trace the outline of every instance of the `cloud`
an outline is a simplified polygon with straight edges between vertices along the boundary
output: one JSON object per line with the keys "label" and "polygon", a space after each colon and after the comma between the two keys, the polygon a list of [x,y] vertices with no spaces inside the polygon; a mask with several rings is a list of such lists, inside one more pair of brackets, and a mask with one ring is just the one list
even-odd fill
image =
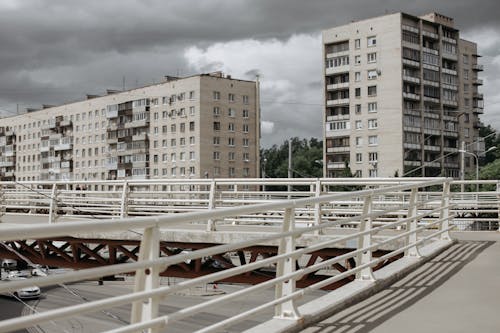
{"label": "cloud", "polygon": [[0,109],[15,112],[17,103],[22,108],[46,103],[57,104],[82,98],[87,93],[99,93],[108,88],[120,88],[124,76],[127,88],[159,81],[165,74],[186,75],[220,69],[236,78],[253,79],[259,73],[262,83],[262,120],[274,124],[273,131],[263,133],[263,145],[278,143],[291,136],[321,137],[322,94],[321,53],[320,31],[341,24],[398,11],[419,15],[433,11],[455,18],[455,24],[465,37],[478,42],[486,70],[480,75],[484,79],[485,111],[482,120],[500,129],[500,92],[496,89],[500,84],[500,21],[498,17],[500,6],[498,0],[411,1],[389,0],[272,0],[205,0],[194,3],[178,0],[88,0],[78,3],[65,0],[1,0],[0,8]]}
{"label": "cloud", "polygon": [[224,43],[217,43],[206,48],[194,47],[187,48],[184,55],[189,67],[194,71],[209,70],[221,70],[236,77],[251,79],[255,79],[255,74],[259,72],[261,83],[261,94],[262,117],[263,121],[274,124],[272,131],[263,131],[262,143],[266,146],[276,143],[280,143],[282,139],[294,136],[307,137],[322,137],[321,120],[322,114],[321,99],[321,89],[318,89],[317,82],[321,75],[322,63],[320,59],[321,49],[321,39],[319,34],[297,34],[284,41],[277,39],[260,40],[250,39]]}
{"label": "cloud", "polygon": [[262,121],[261,124],[261,130],[262,134],[272,134],[274,129],[274,123],[269,121]]}

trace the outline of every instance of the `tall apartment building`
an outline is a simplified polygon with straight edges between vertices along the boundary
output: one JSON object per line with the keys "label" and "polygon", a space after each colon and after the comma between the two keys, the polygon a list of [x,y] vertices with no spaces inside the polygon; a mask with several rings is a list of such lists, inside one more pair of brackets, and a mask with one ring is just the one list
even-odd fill
{"label": "tall apartment building", "polygon": [[[324,81],[325,110],[324,117],[324,172],[326,177],[337,177],[345,174],[347,166],[357,177],[391,177],[395,175],[422,176],[459,176],[460,164],[459,149],[463,141],[468,151],[477,153],[484,149],[484,144],[478,134],[479,114],[483,113],[483,95],[477,92],[482,83],[477,74],[484,69],[478,62],[477,44],[461,39],[452,18],[434,13],[418,17],[402,13],[397,13],[360,21],[323,31]],[[474,160],[466,155],[465,170],[473,167]]]}
{"label": "tall apartment building", "polygon": [[105,96],[88,95],[86,100],[30,112],[0,120],[0,176],[2,180],[32,181],[39,180],[80,180],[186,178],[259,177],[259,144],[260,132],[259,82],[233,79],[218,72],[182,78],[166,77],[164,82],[126,91],[108,91]]}

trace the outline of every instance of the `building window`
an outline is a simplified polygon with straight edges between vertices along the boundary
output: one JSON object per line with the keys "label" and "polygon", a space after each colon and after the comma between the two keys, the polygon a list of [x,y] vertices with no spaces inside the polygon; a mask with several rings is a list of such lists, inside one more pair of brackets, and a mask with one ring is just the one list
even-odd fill
{"label": "building window", "polygon": [[463,54],[463,64],[468,64],[469,62],[469,56],[467,54]]}
{"label": "building window", "polygon": [[234,161],[235,159],[235,152],[228,152],[228,160],[230,161]]}
{"label": "building window", "polygon": [[378,119],[368,119],[368,129],[376,129],[378,127],[377,120]]}
{"label": "building window", "polygon": [[355,65],[360,65],[361,63],[361,57],[362,56],[358,55],[356,56],[355,57]]}
{"label": "building window", "polygon": [[249,131],[249,125],[247,124],[243,124],[243,128],[242,128],[244,133],[248,133]]}
{"label": "building window", "polygon": [[361,72],[355,72],[355,82],[357,82],[361,81]]}
{"label": "building window", "polygon": [[248,147],[249,145],[249,139],[247,138],[243,138],[243,142],[242,143],[243,147]]}
{"label": "building window", "polygon": [[213,137],[213,144],[215,145],[219,145],[220,143],[220,137]]}
{"label": "building window", "polygon": [[355,107],[355,112],[356,114],[360,114],[362,113],[362,109],[361,104],[356,104]]}
{"label": "building window", "polygon": [[371,36],[367,38],[367,46],[370,47],[376,46],[376,36]]}
{"label": "building window", "polygon": [[469,78],[469,70],[465,69],[464,68],[463,73],[464,79],[468,80]]}
{"label": "building window", "polygon": [[368,145],[372,146],[377,145],[378,145],[378,136],[376,135],[372,135],[374,136],[369,136],[368,139]]}
{"label": "building window", "polygon": [[249,97],[247,95],[243,95],[242,97],[243,101],[243,104],[249,104]]}
{"label": "building window", "polygon": [[374,162],[378,162],[378,153],[376,152],[370,152],[369,155],[369,162],[373,163]]}
{"label": "building window", "polygon": [[369,177],[377,177],[378,175],[378,170],[376,169],[370,169],[369,172]]}
{"label": "building window", "polygon": [[220,122],[213,122],[213,129],[216,131],[220,131]]}
{"label": "building window", "polygon": [[361,88],[355,88],[355,97],[360,97],[361,95]]}
{"label": "building window", "polygon": [[375,102],[371,102],[373,103],[368,103],[368,112],[377,112],[377,103]]}
{"label": "building window", "polygon": [[356,137],[356,141],[355,139],[356,145],[357,147],[362,146],[363,142],[362,137]]}
{"label": "building window", "polygon": [[469,84],[465,83],[464,84],[464,92],[467,93],[469,92]]}
{"label": "building window", "polygon": [[370,63],[375,63],[377,60],[377,56],[376,52],[372,52],[374,53],[368,53],[367,56],[367,62]]}
{"label": "building window", "polygon": [[213,111],[213,115],[215,116],[219,116],[220,114],[220,108],[218,107],[214,107]]}
{"label": "building window", "polygon": [[362,153],[356,153],[356,161],[357,163],[361,163],[362,161]]}
{"label": "building window", "polygon": [[376,96],[377,94],[377,86],[368,86],[368,96]]}
{"label": "building window", "polygon": [[361,41],[360,39],[355,39],[355,43],[354,43],[355,45],[355,49],[360,49]]}
{"label": "building window", "polygon": [[228,131],[233,132],[235,131],[235,128],[234,123],[229,123],[228,126]]}
{"label": "building window", "polygon": [[235,95],[233,93],[229,93],[228,95],[228,99],[230,102],[234,102],[235,100]]}
{"label": "building window", "polygon": [[242,115],[243,113],[243,118],[249,118],[249,111],[247,110],[243,110]]}
{"label": "building window", "polygon": [[234,109],[230,108],[228,110],[228,116],[231,117],[235,117],[236,113]]}
{"label": "building window", "polygon": [[190,91],[189,94],[189,99],[192,100],[195,98],[195,91]]}
{"label": "building window", "polygon": [[362,121],[360,120],[356,120],[355,123],[355,127],[358,131],[359,130],[363,128],[362,123]]}
{"label": "building window", "polygon": [[213,99],[216,100],[220,100],[220,92],[218,91],[213,91]]}
{"label": "building window", "polygon": [[368,80],[372,80],[377,78],[378,76],[377,71],[375,70],[368,70],[367,75]]}

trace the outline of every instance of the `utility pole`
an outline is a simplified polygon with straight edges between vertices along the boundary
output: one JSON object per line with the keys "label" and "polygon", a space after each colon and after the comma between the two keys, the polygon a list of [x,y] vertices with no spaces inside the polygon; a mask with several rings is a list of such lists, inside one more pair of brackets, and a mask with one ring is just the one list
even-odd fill
{"label": "utility pole", "polygon": [[[288,160],[288,178],[293,178],[292,169],[292,141],[290,138],[288,142],[289,143]],[[289,194],[292,190],[292,187],[290,183],[288,186],[288,190]]]}
{"label": "utility pole", "polygon": [[[462,140],[461,142],[460,159],[460,180],[463,181],[464,181],[465,175],[464,176],[465,170],[464,172],[465,168],[465,141]],[[463,194],[464,190],[464,185],[462,182],[461,187],[461,191]]]}

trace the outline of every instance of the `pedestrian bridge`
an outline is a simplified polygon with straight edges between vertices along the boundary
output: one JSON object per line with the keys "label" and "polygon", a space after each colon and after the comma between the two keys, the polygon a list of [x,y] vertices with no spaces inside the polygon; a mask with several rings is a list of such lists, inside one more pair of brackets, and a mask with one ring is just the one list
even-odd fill
{"label": "pedestrian bridge", "polygon": [[[1,198],[5,210],[0,227],[1,255],[17,256],[30,262],[84,268],[70,273],[0,284],[0,294],[31,285],[47,286],[113,275],[135,274],[134,289],[127,294],[33,314],[0,322],[0,332],[12,331],[71,316],[131,305],[130,324],[114,328],[111,332],[163,331],[206,309],[221,307],[236,299],[244,300],[264,290],[273,289],[275,297],[249,309],[201,327],[200,332],[232,330],[240,323],[260,313],[269,313],[268,319],[247,331],[296,331],[320,321],[385,288],[412,271],[423,268],[434,258],[456,246],[451,230],[498,230],[499,190],[498,182],[456,182],[449,179],[397,178],[393,179],[213,180],[59,183],[2,183]],[[159,308],[160,301],[180,291],[207,283],[219,281],[249,283],[247,287],[177,311],[162,313]],[[159,282],[160,276],[182,276],[191,278],[171,286],[162,286]],[[304,296],[319,290],[332,290],[304,303]]]}

